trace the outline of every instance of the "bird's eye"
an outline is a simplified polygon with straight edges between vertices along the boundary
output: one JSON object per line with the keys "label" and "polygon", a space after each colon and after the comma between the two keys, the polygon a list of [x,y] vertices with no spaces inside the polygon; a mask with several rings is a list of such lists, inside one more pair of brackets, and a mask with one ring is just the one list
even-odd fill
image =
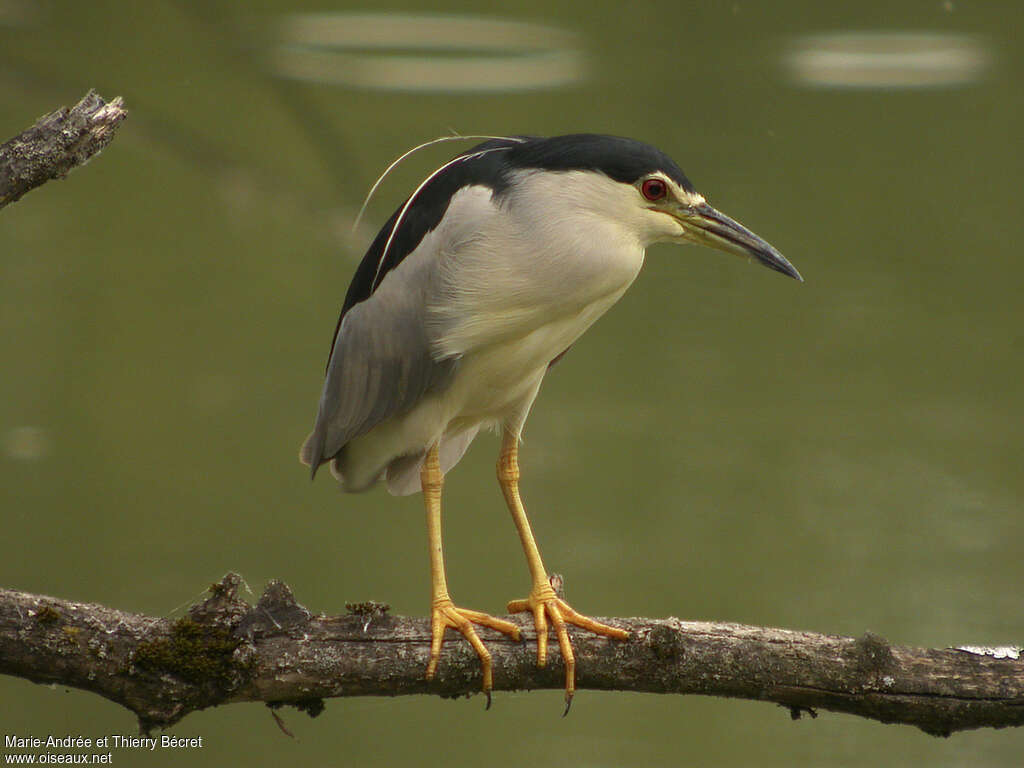
{"label": "bird's eye", "polygon": [[643,196],[650,201],[655,201],[663,199],[667,193],[667,186],[663,180],[655,178],[651,178],[642,182],[640,190]]}

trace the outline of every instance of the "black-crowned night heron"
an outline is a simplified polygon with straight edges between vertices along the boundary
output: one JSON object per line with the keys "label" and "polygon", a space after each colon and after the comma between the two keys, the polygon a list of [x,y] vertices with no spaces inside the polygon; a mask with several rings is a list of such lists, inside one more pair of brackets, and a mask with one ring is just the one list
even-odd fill
{"label": "black-crowned night heron", "polygon": [[385,478],[391,494],[410,494],[422,489],[426,505],[432,585],[432,643],[426,677],[434,676],[446,627],[455,628],[467,638],[481,659],[484,691],[492,689],[491,658],[472,625],[488,626],[519,640],[520,628],[508,621],[456,606],[448,594],[442,550],[441,495],[444,474],[458,462],[481,427],[494,426],[503,432],[496,474],[525,553],[533,583],[528,598],[508,603],[509,613],[531,611],[538,636],[537,664],[546,665],[549,623],[555,629],[566,670],[566,701],[570,702],[575,689],[575,664],[566,624],[624,640],[627,632],[582,616],[556,595],[538,550],[519,493],[518,445],[523,424],[548,369],[630,286],[642,266],[646,247],[655,242],[697,243],[749,258],[799,281],[799,272],[768,243],[709,205],[670,157],[650,145],[626,138],[581,134],[549,138],[527,137],[493,138],[459,155],[429,175],[388,220],[367,251],[348,290],[336,330],[314,430],[301,449],[301,458],[314,472],[326,461],[345,491],[362,491]]}

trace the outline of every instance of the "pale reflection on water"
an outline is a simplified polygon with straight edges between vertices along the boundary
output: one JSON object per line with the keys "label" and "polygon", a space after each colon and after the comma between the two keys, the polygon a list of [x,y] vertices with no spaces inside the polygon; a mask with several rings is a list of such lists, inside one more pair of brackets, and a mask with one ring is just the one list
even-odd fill
{"label": "pale reflection on water", "polygon": [[968,36],[919,32],[846,32],[800,37],[790,42],[785,58],[786,67],[793,80],[802,85],[822,87],[872,88],[917,88],[962,85],[974,82],[981,78],[991,63],[991,55],[982,41]]}
{"label": "pale reflection on water", "polygon": [[38,426],[20,426],[11,428],[4,433],[0,442],[7,457],[25,461],[32,461],[44,458],[51,452],[51,442],[45,429]]}
{"label": "pale reflection on water", "polygon": [[585,65],[576,35],[559,27],[493,18],[433,15],[328,13],[287,16],[280,25],[281,42],[272,52],[273,67],[279,75],[294,79],[381,90],[465,92],[517,91],[561,87],[580,81],[585,77]]}

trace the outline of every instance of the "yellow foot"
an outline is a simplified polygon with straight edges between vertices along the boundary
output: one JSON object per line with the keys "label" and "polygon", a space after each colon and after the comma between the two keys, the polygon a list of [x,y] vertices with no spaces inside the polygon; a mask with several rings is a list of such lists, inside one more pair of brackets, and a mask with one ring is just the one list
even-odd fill
{"label": "yellow foot", "polygon": [[600,635],[624,640],[628,638],[628,633],[624,630],[601,623],[578,613],[556,594],[548,583],[534,588],[527,599],[510,601],[507,606],[509,613],[529,612],[533,613],[538,642],[537,662],[539,667],[545,667],[547,660],[548,634],[548,622],[554,627],[566,669],[566,684],[565,693],[567,713],[575,692],[575,657],[566,627],[568,623]]}
{"label": "yellow foot", "polygon": [[426,675],[426,680],[431,680],[435,675],[445,630],[450,627],[460,632],[468,641],[477,653],[481,662],[483,682],[482,689],[487,697],[487,708],[490,708],[490,692],[493,686],[491,654],[483,644],[473,626],[475,624],[491,628],[508,635],[517,641],[521,640],[521,633],[519,627],[512,623],[481,612],[456,607],[449,598],[433,601],[431,622],[432,636],[430,655]]}

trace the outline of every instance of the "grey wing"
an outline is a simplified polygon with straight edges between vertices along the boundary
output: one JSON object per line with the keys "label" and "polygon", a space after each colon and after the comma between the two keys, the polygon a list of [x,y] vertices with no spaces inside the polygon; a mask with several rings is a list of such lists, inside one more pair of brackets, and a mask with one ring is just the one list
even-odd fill
{"label": "grey wing", "polygon": [[425,321],[425,302],[430,282],[415,262],[420,259],[410,259],[388,274],[371,297],[351,308],[344,316],[334,343],[314,429],[301,449],[300,458],[315,472],[319,465],[334,458],[348,442],[388,419],[411,409],[427,392],[436,391],[447,385],[457,363],[456,359],[434,360]]}

